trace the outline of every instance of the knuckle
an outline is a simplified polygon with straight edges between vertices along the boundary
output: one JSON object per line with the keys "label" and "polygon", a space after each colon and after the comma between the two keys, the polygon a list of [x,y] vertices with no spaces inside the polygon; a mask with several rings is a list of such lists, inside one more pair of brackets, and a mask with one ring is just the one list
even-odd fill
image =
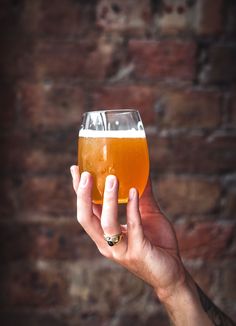
{"label": "knuckle", "polygon": [[77,203],[78,205],[82,202],[80,201],[84,201],[85,200],[87,196],[85,190],[80,188],[78,188],[77,193]]}
{"label": "knuckle", "polygon": [[141,223],[133,220],[129,220],[127,224],[129,230],[130,229],[131,230],[139,228],[142,226]]}
{"label": "knuckle", "polygon": [[140,256],[138,252],[134,251],[133,251],[131,252],[130,252],[127,258],[127,259],[131,265],[136,265],[137,261],[138,261]]}
{"label": "knuckle", "polygon": [[109,192],[105,191],[104,194],[104,200],[109,202],[115,199],[116,199],[116,194],[113,192]]}
{"label": "knuckle", "polygon": [[107,248],[97,246],[98,249],[101,254],[105,257],[109,259],[112,259],[112,256],[110,251],[108,250],[107,249]]}
{"label": "knuckle", "polygon": [[111,225],[105,222],[105,224],[102,220],[101,222],[101,225],[103,230],[105,234],[110,235],[112,235],[116,233],[115,231],[114,233],[114,226]]}

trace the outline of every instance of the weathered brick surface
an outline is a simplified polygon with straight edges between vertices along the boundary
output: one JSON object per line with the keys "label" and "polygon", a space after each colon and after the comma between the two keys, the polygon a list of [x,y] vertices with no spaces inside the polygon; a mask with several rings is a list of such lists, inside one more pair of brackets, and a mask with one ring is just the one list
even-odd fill
{"label": "weathered brick surface", "polygon": [[209,92],[194,90],[187,90],[182,91],[180,90],[178,91],[172,91],[163,92],[160,97],[156,103],[157,119],[157,124],[158,128],[216,128],[220,124],[221,118],[220,112],[221,98],[220,94],[216,92]]}
{"label": "weathered brick surface", "polygon": [[17,205],[16,198],[16,189],[15,182],[17,182],[17,180],[10,180],[12,179],[2,177],[1,179],[0,192],[1,203],[0,208],[0,218],[9,218],[15,215]]}
{"label": "weathered brick surface", "polygon": [[158,96],[158,91],[151,87],[142,86],[134,85],[126,86],[106,87],[98,90],[94,93],[93,98],[93,107],[98,109],[101,108],[117,109],[118,108],[133,108],[139,110],[142,117],[145,125],[154,124],[155,122],[155,113],[154,109],[156,100]]}
{"label": "weathered brick surface", "polygon": [[221,257],[221,259],[227,256],[227,250],[233,238],[235,230],[233,223],[229,224],[222,224],[214,222],[204,222],[196,224],[186,222],[183,224],[178,224],[175,226],[180,250],[182,256],[186,258],[194,258],[203,257],[209,259],[207,260]]}
{"label": "weathered brick surface", "polygon": [[229,101],[228,114],[228,122],[229,124],[234,126],[236,123],[236,96],[232,96]]}
{"label": "weathered brick surface", "polygon": [[[7,132],[0,136],[1,148],[2,149],[3,157],[0,161],[1,174],[7,173],[15,176],[17,173],[21,173],[23,172],[28,174],[37,173],[57,173],[62,174],[69,172],[68,165],[72,162],[77,163],[77,147],[76,145],[78,137],[78,125],[74,126],[74,123],[72,128],[62,130],[59,128],[55,128],[58,130],[51,131],[48,126],[46,132],[42,132],[43,127],[34,127],[35,129],[22,132],[19,129],[11,132]],[[9,150],[10,148],[14,148],[14,150]]]}
{"label": "weathered brick surface", "polygon": [[166,176],[166,177],[160,178],[155,188],[159,202],[163,210],[168,214],[172,215],[187,214],[191,214],[210,213],[217,209],[219,206],[220,195],[221,189],[219,182],[195,177]]}
{"label": "weathered brick surface", "polygon": [[[42,176],[28,177],[23,180],[19,195],[20,215],[26,214],[27,216],[32,214],[38,216],[45,214],[54,216],[67,215],[74,217],[75,216],[75,198],[70,181],[70,179],[66,177],[66,174],[69,175],[69,169],[66,173],[64,170],[62,175],[50,176]],[[50,205],[47,203],[50,202]]]}
{"label": "weathered brick surface", "polygon": [[113,45],[103,39],[99,40],[95,39],[90,41],[70,42],[61,41],[61,42],[43,41],[38,43],[35,50],[34,59],[34,78],[41,80],[53,79],[58,80],[76,79],[80,80],[87,79],[103,80],[107,75],[111,66],[112,60],[112,56],[115,50]]}
{"label": "weathered brick surface", "polygon": [[97,7],[97,18],[96,22],[99,27],[106,31],[116,31],[128,33],[131,33],[135,35],[143,35],[148,28],[148,23],[151,16],[150,5],[149,1],[145,0],[140,0],[138,7],[135,2],[131,1],[126,1],[118,0],[113,3],[109,1],[103,0],[99,0]]}
{"label": "weathered brick surface", "polygon": [[155,174],[159,175],[163,173],[173,172],[178,173],[206,173],[212,175],[216,173],[222,174],[225,173],[232,173],[235,171],[236,157],[236,140],[235,135],[224,133],[217,134],[213,137],[206,137],[197,134],[193,135],[188,135],[185,133],[181,135],[170,135],[165,136],[158,135],[154,137],[152,136],[148,137],[149,143],[149,150],[152,169]]}
{"label": "weathered brick surface", "polygon": [[129,48],[130,60],[134,67],[134,76],[140,80],[157,80],[162,78],[167,79],[193,80],[195,73],[196,44],[190,41],[186,42],[164,40],[162,41],[153,41],[131,40],[129,43]]}
{"label": "weathered brick surface", "polygon": [[[235,261],[236,249],[235,226],[236,203],[235,188],[236,144],[235,133],[235,68],[236,46],[235,1],[211,0],[186,1],[182,0],[140,1],[118,1],[34,0],[14,1],[2,0],[0,14],[1,45],[0,58],[1,79],[0,84],[0,237],[1,271],[0,290],[0,323],[5,326],[28,325],[72,326],[111,325],[168,325],[168,318],[152,290],[122,268],[102,258],[95,246],[76,221],[76,201],[68,166],[77,162],[77,139],[81,113],[101,107],[110,109],[131,107],[139,109],[146,128],[149,143],[151,167],[155,192],[162,207],[176,228],[183,260],[190,272],[208,294],[228,314],[236,317],[235,294]],[[124,206],[120,211],[124,216]]]}
{"label": "weathered brick surface", "polygon": [[197,17],[196,6],[196,2],[188,2],[180,0],[175,1],[171,0],[172,1],[160,1],[155,7],[155,3],[153,0],[153,5],[155,10],[154,13],[154,25],[161,34],[162,35],[175,35],[181,33],[192,31],[194,26],[194,22],[193,17]]}
{"label": "weathered brick surface", "polygon": [[206,36],[211,35],[217,35],[221,33],[223,29],[223,15],[224,5],[223,0],[219,0],[215,1],[211,0],[186,1],[180,0],[168,0],[170,1],[163,0],[158,3],[155,8],[154,20],[154,24],[161,35],[177,35],[183,33],[187,34],[194,33],[198,35],[202,35]]}
{"label": "weathered brick surface", "polygon": [[49,83],[40,83],[36,84],[26,83],[19,88],[18,94],[20,106],[21,107],[20,118],[23,124],[29,125],[34,128],[47,129],[51,130],[56,128],[56,130],[60,127],[64,128],[73,126],[78,128],[81,118],[82,113],[84,112],[85,104],[85,97],[83,91],[79,86],[75,87],[55,86]]}
{"label": "weathered brick surface", "polygon": [[209,84],[216,83],[220,84],[223,83],[235,83],[236,77],[236,69],[234,64],[236,53],[236,47],[231,45],[218,45],[210,47],[210,48],[207,54],[208,58],[208,63],[203,69],[200,76],[200,80],[204,83],[211,83]]}
{"label": "weathered brick surface", "polygon": [[236,206],[236,184],[235,186],[229,189],[228,189],[225,202],[225,209],[224,213],[226,217],[233,219],[235,218]]}
{"label": "weathered brick surface", "polygon": [[2,307],[6,306],[33,307],[51,307],[64,304],[65,306],[67,303],[68,297],[67,293],[68,281],[66,277],[61,270],[57,270],[55,267],[49,268],[45,268],[43,264],[39,264],[34,266],[23,263],[15,263],[17,264],[6,265],[5,267],[1,267],[1,272],[2,276],[0,285],[1,289],[1,298],[0,298]]}
{"label": "weathered brick surface", "polygon": [[5,128],[5,129],[13,127],[15,123],[16,119],[16,97],[15,90],[11,85],[7,84],[0,84],[0,96],[2,99],[1,103],[0,118],[0,124],[1,128]]}
{"label": "weathered brick surface", "polygon": [[96,9],[95,5],[96,1],[92,1],[89,3],[78,1],[71,1],[70,4],[65,0],[58,2],[56,0],[48,2],[44,0],[28,2],[27,7],[29,12],[34,12],[34,15],[24,15],[24,24],[28,24],[32,34],[36,34],[48,39],[75,38],[84,36],[85,37],[89,37],[96,33]]}
{"label": "weathered brick surface", "polygon": [[222,288],[223,295],[226,300],[231,300],[235,301],[236,299],[236,273],[235,266],[233,267],[231,267],[227,264],[225,267],[222,283],[223,289]]}
{"label": "weathered brick surface", "polygon": [[236,22],[234,18],[236,13],[236,5],[235,1],[229,1],[227,8],[226,6],[227,13],[227,17],[224,27],[225,25],[225,30],[224,30],[226,34],[227,38],[232,39],[230,38],[234,39],[236,34]]}
{"label": "weathered brick surface", "polygon": [[30,224],[25,222],[15,223],[13,224],[9,222],[5,223],[2,222],[0,231],[2,242],[1,248],[2,258],[5,262],[10,261],[20,261],[26,259],[74,260],[74,259],[79,261],[88,257],[99,257],[100,255],[90,239],[80,227],[75,216],[73,220],[65,223],[36,223]]}
{"label": "weathered brick surface", "polygon": [[207,35],[213,35],[218,34],[222,31],[223,27],[223,19],[224,1],[222,0],[199,0],[201,1],[197,1],[196,7],[198,12],[197,12],[195,24],[195,29],[198,34]]}

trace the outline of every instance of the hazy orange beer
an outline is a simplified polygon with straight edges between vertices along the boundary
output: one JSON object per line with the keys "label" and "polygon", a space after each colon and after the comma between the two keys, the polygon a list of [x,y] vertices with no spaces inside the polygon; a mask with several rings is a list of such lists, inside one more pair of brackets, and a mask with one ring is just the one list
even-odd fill
{"label": "hazy orange beer", "polygon": [[[141,197],[147,182],[149,171],[149,160],[147,143],[142,123],[138,111],[132,110],[112,110],[110,111],[95,111],[86,113],[79,133],[78,150],[78,159],[80,172],[87,171],[93,175],[94,184],[93,191],[93,202],[102,204],[103,199],[103,195],[106,176],[110,174],[116,175],[119,181],[119,186],[118,203],[127,203],[129,190],[132,187],[137,188]],[[88,115],[93,115],[93,118],[88,118]]]}

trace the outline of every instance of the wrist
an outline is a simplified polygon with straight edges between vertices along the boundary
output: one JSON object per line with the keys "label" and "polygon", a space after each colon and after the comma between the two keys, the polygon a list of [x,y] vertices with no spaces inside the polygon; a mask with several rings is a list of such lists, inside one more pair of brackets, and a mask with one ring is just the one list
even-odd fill
{"label": "wrist", "polygon": [[191,325],[193,326],[198,325],[212,325],[205,312],[202,307],[197,290],[196,285],[194,281],[188,272],[184,269],[183,273],[178,281],[175,285],[165,291],[155,290],[162,304],[164,305],[167,312],[171,319],[174,323],[174,325],[182,325],[180,326]]}

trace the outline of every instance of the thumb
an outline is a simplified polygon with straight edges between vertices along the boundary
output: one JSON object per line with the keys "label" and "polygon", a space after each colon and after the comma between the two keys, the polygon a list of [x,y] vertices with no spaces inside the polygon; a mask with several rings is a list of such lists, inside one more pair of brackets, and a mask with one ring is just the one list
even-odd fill
{"label": "thumb", "polygon": [[145,214],[150,213],[157,213],[158,215],[161,214],[161,210],[157,202],[154,197],[153,193],[152,186],[150,178],[149,178],[143,194],[140,199],[140,211],[142,215],[142,212],[145,212]]}

